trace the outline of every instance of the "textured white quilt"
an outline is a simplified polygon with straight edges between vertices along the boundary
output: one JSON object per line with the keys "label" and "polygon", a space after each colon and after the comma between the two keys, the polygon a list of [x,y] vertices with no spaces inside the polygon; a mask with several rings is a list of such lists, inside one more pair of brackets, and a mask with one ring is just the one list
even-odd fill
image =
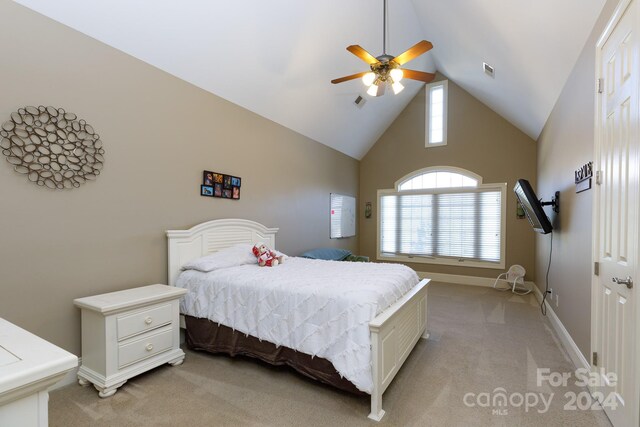
{"label": "textured white quilt", "polygon": [[338,372],[362,391],[371,393],[372,388],[370,336],[368,323],[417,284],[420,280],[413,270],[403,265],[315,260],[291,257],[277,267],[260,267],[254,264],[225,268],[207,273],[193,270],[182,271],[176,285],[190,290],[181,302],[181,312],[194,317],[206,318],[257,338],[331,361]]}

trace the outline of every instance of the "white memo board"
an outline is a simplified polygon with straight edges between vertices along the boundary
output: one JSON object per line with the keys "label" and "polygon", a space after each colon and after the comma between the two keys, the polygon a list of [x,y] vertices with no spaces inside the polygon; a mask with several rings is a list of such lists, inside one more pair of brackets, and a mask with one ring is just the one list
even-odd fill
{"label": "white memo board", "polygon": [[355,236],[356,222],[356,201],[355,197],[333,193],[330,193],[330,239],[342,238]]}

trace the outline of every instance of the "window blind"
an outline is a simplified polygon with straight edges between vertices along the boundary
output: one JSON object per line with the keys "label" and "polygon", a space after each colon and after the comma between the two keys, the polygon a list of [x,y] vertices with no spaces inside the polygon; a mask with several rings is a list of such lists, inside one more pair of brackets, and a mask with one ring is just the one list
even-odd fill
{"label": "window blind", "polygon": [[411,256],[444,257],[492,262],[501,262],[501,254],[502,192],[494,189],[479,189],[465,192],[406,194],[395,193],[380,196],[380,249],[383,254],[390,254]]}

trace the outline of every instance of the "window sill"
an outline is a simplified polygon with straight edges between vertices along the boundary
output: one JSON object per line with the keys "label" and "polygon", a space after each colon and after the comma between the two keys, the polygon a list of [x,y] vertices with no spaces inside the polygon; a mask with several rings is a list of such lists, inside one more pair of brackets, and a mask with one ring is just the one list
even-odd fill
{"label": "window sill", "polygon": [[504,270],[505,266],[505,262],[503,261],[497,263],[469,260],[462,260],[446,258],[429,258],[417,256],[416,257],[395,255],[386,255],[378,254],[377,259],[379,261],[391,261],[407,263],[418,263],[467,267],[494,269]]}
{"label": "window sill", "polygon": [[433,143],[429,143],[428,141],[425,145],[425,148],[431,148],[435,147],[446,146],[447,144],[446,140],[445,142]]}

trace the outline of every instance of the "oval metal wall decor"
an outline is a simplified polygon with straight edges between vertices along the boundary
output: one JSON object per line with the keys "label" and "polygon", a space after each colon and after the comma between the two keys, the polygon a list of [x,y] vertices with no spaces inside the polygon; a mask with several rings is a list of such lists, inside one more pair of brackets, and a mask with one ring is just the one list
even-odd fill
{"label": "oval metal wall decor", "polygon": [[0,129],[0,150],[16,172],[26,175],[30,181],[52,189],[69,189],[78,187],[87,181],[96,179],[103,167],[105,153],[102,141],[91,125],[80,119],[74,113],[66,112],[63,108],[26,106],[11,114],[9,120],[3,123]]}

